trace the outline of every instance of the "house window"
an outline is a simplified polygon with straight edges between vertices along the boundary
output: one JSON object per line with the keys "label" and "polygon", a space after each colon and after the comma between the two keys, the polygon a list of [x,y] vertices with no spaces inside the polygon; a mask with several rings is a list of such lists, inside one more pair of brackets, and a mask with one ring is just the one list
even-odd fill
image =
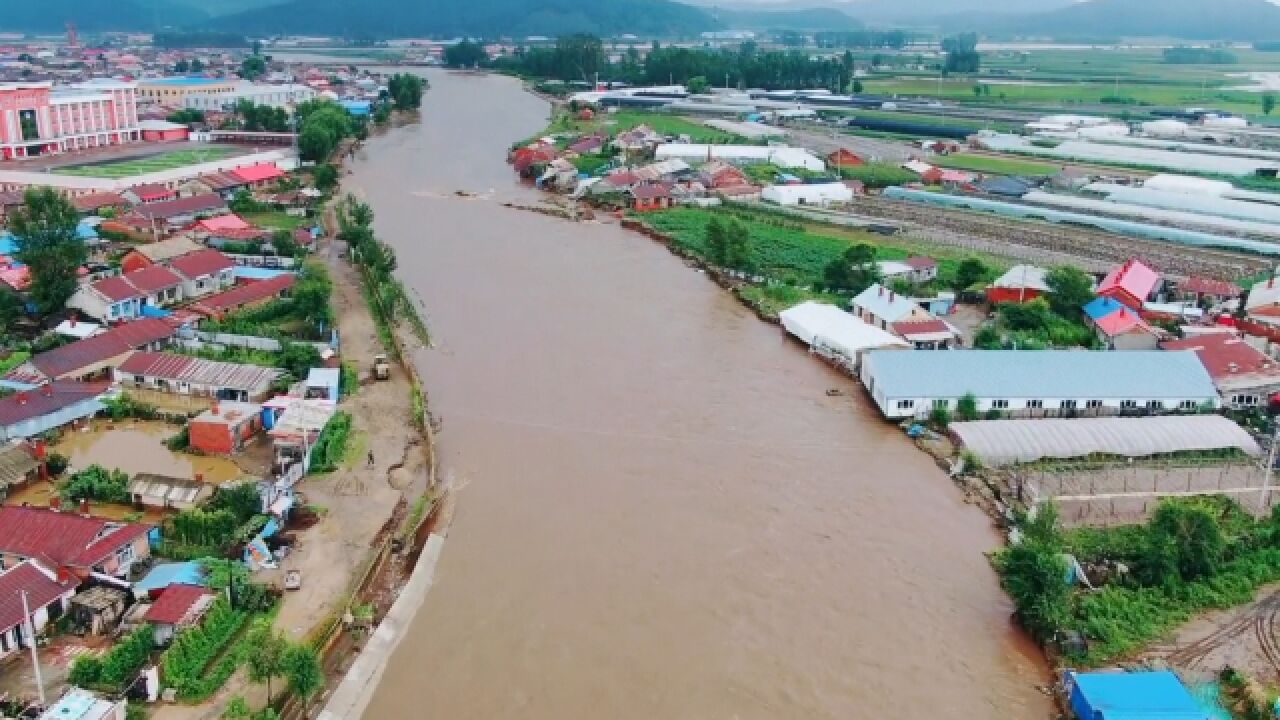
{"label": "house window", "polygon": [[1186,411],[1193,411],[1197,410],[1199,406],[1197,402],[1193,400],[1185,400],[1179,403],[1179,409]]}
{"label": "house window", "polygon": [[1120,404],[1120,409],[1133,409],[1137,407],[1137,401],[1133,400],[1123,400]]}
{"label": "house window", "polygon": [[1164,405],[1163,401],[1155,400],[1151,400],[1146,402],[1146,407],[1148,410],[1157,411],[1164,409]]}
{"label": "house window", "polygon": [[1008,409],[1009,405],[1009,401],[1006,399],[996,399],[991,401],[990,407],[993,409],[1000,409],[998,410]]}
{"label": "house window", "polygon": [[951,402],[947,399],[936,399],[932,401],[932,408],[943,409],[949,408]]}
{"label": "house window", "polygon": [[1242,394],[1232,396],[1231,403],[1236,406],[1245,407],[1252,407],[1258,405],[1258,398],[1256,395]]}
{"label": "house window", "polygon": [[909,410],[914,408],[914,400],[899,400],[896,404],[897,410]]}
{"label": "house window", "polygon": [[1086,409],[1097,409],[1102,407],[1102,401],[1094,399],[1095,400],[1086,400]]}
{"label": "house window", "polygon": [[1065,410],[1073,410],[1077,408],[1077,400],[1062,400],[1059,405],[1060,409]]}
{"label": "house window", "polygon": [[1037,400],[1028,400],[1026,403],[1026,409],[1042,409],[1044,405],[1043,404],[1043,400],[1035,399]]}

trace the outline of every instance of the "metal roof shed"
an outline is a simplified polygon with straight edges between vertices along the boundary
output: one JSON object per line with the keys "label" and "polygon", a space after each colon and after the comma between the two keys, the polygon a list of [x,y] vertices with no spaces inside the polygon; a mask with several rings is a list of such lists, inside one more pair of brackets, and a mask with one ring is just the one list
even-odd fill
{"label": "metal roof shed", "polygon": [[1175,452],[1236,448],[1252,456],[1260,455],[1260,448],[1249,434],[1229,419],[1216,415],[1121,418],[1021,419],[951,423],[949,429],[963,447],[977,455],[988,467],[1033,462],[1046,458],[1067,459],[1099,454],[1136,458]]}
{"label": "metal roof shed", "polygon": [[839,354],[856,365],[863,352],[871,349],[900,348],[910,347],[903,340],[848,313],[833,305],[808,301],[783,311],[779,315],[780,322],[787,331],[815,349],[826,348]]}
{"label": "metal roof shed", "polygon": [[1089,720],[1144,720],[1157,717],[1163,720],[1204,720],[1206,714],[1176,675],[1167,670],[1147,672],[1109,672],[1077,673],[1069,670],[1065,675],[1064,684],[1068,689],[1071,707],[1077,717]]}

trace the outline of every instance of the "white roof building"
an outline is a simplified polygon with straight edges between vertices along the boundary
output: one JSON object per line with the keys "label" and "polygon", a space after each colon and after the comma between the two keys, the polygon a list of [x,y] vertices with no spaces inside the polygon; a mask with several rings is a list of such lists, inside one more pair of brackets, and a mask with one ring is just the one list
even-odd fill
{"label": "white roof building", "polygon": [[809,301],[783,311],[779,315],[780,322],[787,331],[810,346],[815,352],[840,361],[851,369],[856,368],[864,352],[874,349],[909,348],[908,344],[893,334],[865,322],[833,305]]}
{"label": "white roof building", "polygon": [[825,171],[825,162],[804,149],[787,146],[721,145],[684,143],[667,143],[658,146],[655,151],[655,160],[680,159],[692,162],[701,162],[718,159],[733,163],[770,163],[782,168],[802,168],[816,172]]}
{"label": "white roof building", "polygon": [[1022,264],[1011,268],[1003,274],[992,283],[992,287],[1014,289],[1031,289],[1046,293],[1051,292],[1051,288],[1047,284],[1045,280],[1047,270],[1037,266]]}
{"label": "white roof building", "polygon": [[853,314],[874,325],[884,329],[895,323],[906,321],[933,319],[931,315],[912,299],[902,295],[878,283],[874,283],[851,301]]}
{"label": "white roof building", "polygon": [[839,182],[832,183],[789,185],[773,185],[765,187],[761,192],[761,199],[766,201],[785,206],[804,205],[826,205],[834,203],[846,203],[852,201],[853,193],[849,187]]}

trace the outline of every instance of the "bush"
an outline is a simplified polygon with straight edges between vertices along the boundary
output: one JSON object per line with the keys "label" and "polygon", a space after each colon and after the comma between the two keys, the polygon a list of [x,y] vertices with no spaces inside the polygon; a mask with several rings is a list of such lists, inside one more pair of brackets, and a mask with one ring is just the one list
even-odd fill
{"label": "bush", "polygon": [[97,464],[75,474],[59,489],[59,494],[64,503],[73,504],[85,499],[101,502],[126,504],[132,500],[128,491],[129,475],[119,470],[110,471]]}
{"label": "bush", "polygon": [[61,453],[53,452],[48,455],[46,461],[46,467],[50,475],[55,476],[61,476],[66,470],[69,465],[69,458]]}
{"label": "bush", "polygon": [[943,429],[947,428],[951,421],[952,417],[949,408],[945,405],[935,405],[931,410],[929,417],[930,423],[939,429]]}
{"label": "bush", "polygon": [[351,414],[344,412],[340,412],[335,414],[325,427],[312,450],[310,468],[311,473],[326,473],[335,471],[344,459],[352,423]]}
{"label": "bush", "polygon": [[223,650],[245,624],[249,613],[233,609],[224,597],[219,597],[198,626],[179,632],[170,647],[161,657],[161,669],[164,683],[176,689],[183,700],[199,700],[207,697],[220,688],[243,658],[238,658],[229,668],[218,666],[211,672],[205,672],[209,665]]}

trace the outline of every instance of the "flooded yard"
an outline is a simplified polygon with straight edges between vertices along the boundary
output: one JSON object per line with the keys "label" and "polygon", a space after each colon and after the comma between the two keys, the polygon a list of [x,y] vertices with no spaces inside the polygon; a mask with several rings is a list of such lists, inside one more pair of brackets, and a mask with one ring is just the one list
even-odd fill
{"label": "flooded yard", "polygon": [[181,428],[173,424],[132,420],[114,422],[101,420],[94,422],[90,430],[68,433],[49,450],[66,455],[70,461],[69,473],[97,464],[109,469],[119,469],[132,476],[142,472],[181,478],[192,478],[200,474],[207,483],[224,483],[234,481],[247,474],[235,461],[224,457],[199,456],[169,450],[164,444],[165,440],[177,434]]}

